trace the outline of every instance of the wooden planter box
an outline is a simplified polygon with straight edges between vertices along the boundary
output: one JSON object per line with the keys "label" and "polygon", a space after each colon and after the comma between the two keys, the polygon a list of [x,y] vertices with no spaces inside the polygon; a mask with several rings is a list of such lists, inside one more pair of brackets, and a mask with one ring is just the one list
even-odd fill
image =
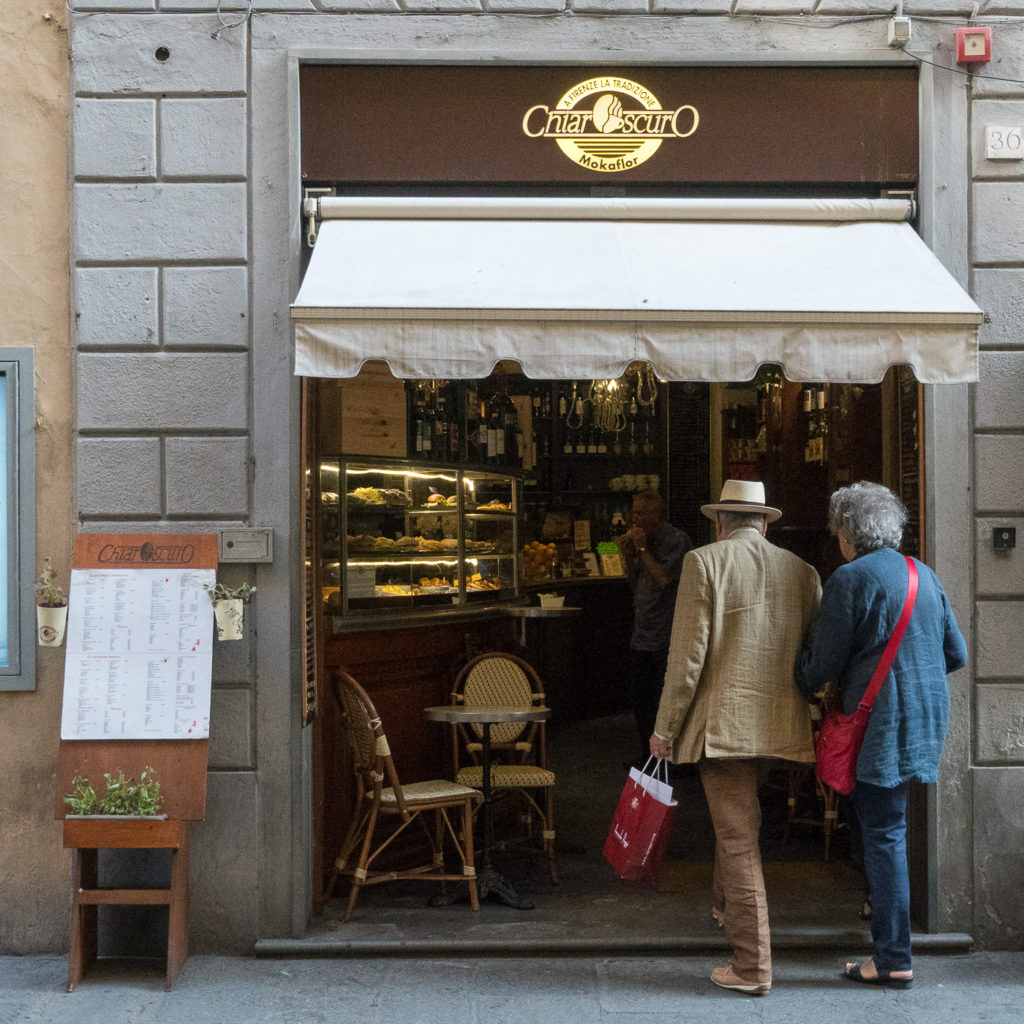
{"label": "wooden planter box", "polygon": [[[63,847],[73,850],[72,921],[68,973],[68,991],[73,990],[97,955],[97,907],[105,905],[169,906],[166,988],[170,990],[188,956],[189,883],[189,832],[191,821],[201,820],[205,814],[207,740],[165,740],[161,741],[62,741],[58,757],[55,817],[63,823]],[[63,796],[72,790],[75,776],[98,777],[116,765],[135,777],[148,765],[165,783],[162,816],[68,816]],[[100,849],[171,849],[171,881],[167,887],[125,888],[99,885],[98,859]]]}
{"label": "wooden planter box", "polygon": [[187,834],[187,822],[173,821],[163,817],[113,816],[69,816],[64,819],[64,847],[78,849],[122,848],[167,848],[180,849],[184,838]]}

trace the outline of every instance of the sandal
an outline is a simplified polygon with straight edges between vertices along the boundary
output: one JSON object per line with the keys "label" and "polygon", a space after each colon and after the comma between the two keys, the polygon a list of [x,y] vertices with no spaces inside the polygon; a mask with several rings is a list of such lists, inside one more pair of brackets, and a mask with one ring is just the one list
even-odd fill
{"label": "sandal", "polygon": [[[872,959],[863,963],[847,962],[845,966],[844,977],[862,983],[898,989],[906,989],[912,986],[913,979],[912,973],[905,977],[901,976],[894,976],[894,972],[887,971],[875,967]],[[863,969],[870,964],[876,972],[872,977],[864,976]],[[908,972],[895,972],[902,975]]]}

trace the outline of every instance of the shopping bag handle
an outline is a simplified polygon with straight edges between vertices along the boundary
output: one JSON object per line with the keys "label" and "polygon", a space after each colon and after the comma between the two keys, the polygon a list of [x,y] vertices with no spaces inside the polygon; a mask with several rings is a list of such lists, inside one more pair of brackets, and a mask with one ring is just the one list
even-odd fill
{"label": "shopping bag handle", "polygon": [[[661,758],[656,758],[652,755],[650,755],[641,770],[641,776],[649,776],[657,781],[661,781],[668,785],[668,764],[666,760]],[[648,773],[648,767],[653,759],[655,762],[654,769]],[[661,772],[660,778],[658,772]]]}

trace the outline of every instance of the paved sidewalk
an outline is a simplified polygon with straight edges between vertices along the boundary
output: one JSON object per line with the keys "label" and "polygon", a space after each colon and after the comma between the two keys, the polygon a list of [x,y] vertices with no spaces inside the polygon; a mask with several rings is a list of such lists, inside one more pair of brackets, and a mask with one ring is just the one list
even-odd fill
{"label": "paved sidewalk", "polygon": [[72,994],[65,991],[66,957],[0,957],[0,1020],[5,1024],[279,1024],[521,1024],[600,1024],[611,1021],[640,1024],[647,1021],[722,1024],[881,1024],[1017,1024],[1024,995],[1024,953],[978,953],[961,956],[922,956],[915,959],[915,987],[903,993],[857,985],[838,977],[842,959],[831,954],[786,953],[775,957],[775,989],[765,998],[752,998],[716,989],[707,977],[719,960],[698,956],[674,957],[345,960],[288,960],[199,956],[190,958],[172,993],[163,992],[163,964],[100,961]]}

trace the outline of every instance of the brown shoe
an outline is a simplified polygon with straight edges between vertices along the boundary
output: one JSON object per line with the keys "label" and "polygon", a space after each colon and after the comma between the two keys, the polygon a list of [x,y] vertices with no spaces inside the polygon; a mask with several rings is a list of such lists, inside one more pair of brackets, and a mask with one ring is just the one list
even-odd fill
{"label": "brown shoe", "polygon": [[755,996],[762,996],[768,994],[771,988],[771,983],[759,983],[746,981],[737,975],[729,965],[712,969],[710,980],[719,987]]}

